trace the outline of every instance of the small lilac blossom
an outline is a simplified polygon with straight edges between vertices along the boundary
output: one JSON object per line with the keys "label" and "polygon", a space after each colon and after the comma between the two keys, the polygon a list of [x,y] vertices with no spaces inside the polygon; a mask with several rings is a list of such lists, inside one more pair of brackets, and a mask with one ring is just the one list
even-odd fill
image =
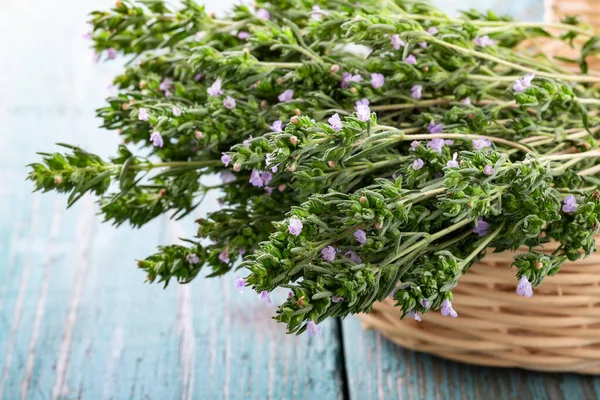
{"label": "small lilac blossom", "polygon": [[568,195],[563,201],[562,211],[566,213],[571,213],[576,211],[577,207],[577,202],[576,198],[572,195]]}
{"label": "small lilac blossom", "polygon": [[415,151],[418,147],[420,142],[415,140],[416,141],[412,141],[410,147],[411,145],[411,150]]}
{"label": "small lilac blossom", "polygon": [[479,237],[482,237],[486,235],[489,231],[489,229],[490,225],[481,217],[479,217],[476,225],[472,230],[473,233],[477,233]]}
{"label": "small lilac blossom", "polygon": [[399,50],[400,48],[405,46],[405,42],[402,40],[398,34],[394,34],[396,35],[392,35],[390,41],[392,46],[395,50]]}
{"label": "small lilac blossom", "polygon": [[273,122],[273,123],[270,127],[273,132],[277,132],[278,133],[283,131],[282,126],[282,122],[281,120],[277,120]]}
{"label": "small lilac blossom", "polygon": [[334,296],[333,297],[332,295],[331,300],[334,303],[338,303],[344,300],[344,297]]}
{"label": "small lilac blossom", "polygon": [[222,85],[222,79],[218,77],[215,81],[207,90],[208,95],[215,97],[223,94]]}
{"label": "small lilac blossom", "polygon": [[229,255],[227,250],[225,250],[219,254],[219,259],[223,262],[225,263],[229,263],[230,259],[229,260]]}
{"label": "small lilac blossom", "polygon": [[445,126],[443,123],[437,124],[432,120],[431,120],[428,126],[428,131],[429,133],[434,134],[441,133],[443,130]]}
{"label": "small lilac blossom", "polygon": [[368,106],[364,105],[360,105],[356,106],[357,116],[360,121],[365,122],[368,120],[371,114],[370,108]]}
{"label": "small lilac blossom", "polygon": [[335,248],[331,246],[327,246],[321,250],[322,255],[325,260],[329,262],[333,262],[335,258],[336,254],[336,252]]}
{"label": "small lilac blossom", "polygon": [[112,60],[116,58],[118,53],[117,54],[117,50],[113,48],[109,48],[107,51],[107,57]]}
{"label": "small lilac blossom", "polygon": [[227,167],[232,160],[232,158],[229,154],[223,153],[222,154],[221,160],[222,162]]}
{"label": "small lilac blossom", "polygon": [[468,97],[466,98],[462,100],[461,99],[461,103],[465,104],[466,105],[471,105],[472,103],[471,104],[471,99]]}
{"label": "small lilac blossom", "polygon": [[270,293],[267,291],[263,291],[257,296],[262,300],[266,300],[267,305],[271,306],[272,304],[271,298],[270,297]]}
{"label": "small lilac blossom", "polygon": [[180,108],[175,106],[172,109],[172,111],[173,115],[177,117],[181,116],[182,112]]}
{"label": "small lilac blossom", "polygon": [[256,11],[256,17],[260,19],[266,20],[270,20],[270,14],[268,10],[261,8]]}
{"label": "small lilac blossom", "polygon": [[241,31],[237,33],[237,38],[241,40],[245,40],[249,38],[250,37],[250,33],[249,32]]}
{"label": "small lilac blossom", "polygon": [[82,38],[87,40],[91,40],[92,38],[93,37],[91,32],[87,32],[87,33],[82,34]]}
{"label": "small lilac blossom", "polygon": [[447,162],[447,167],[452,168],[458,168],[459,166],[459,164],[457,160],[458,153],[455,152],[453,155],[453,158]]}
{"label": "small lilac blossom", "polygon": [[428,147],[432,148],[435,152],[440,153],[441,153],[445,143],[444,139],[439,138],[435,138],[430,141],[427,144]]}
{"label": "small lilac blossom", "polygon": [[417,63],[416,57],[412,54],[411,54],[407,56],[404,61],[405,63],[413,65],[416,65]]}
{"label": "small lilac blossom", "polygon": [[382,87],[384,84],[385,79],[383,74],[379,73],[375,73],[371,74],[371,84],[374,89],[376,89]]}
{"label": "small lilac blossom", "polygon": [[263,182],[263,183],[265,186],[269,184],[272,179],[273,176],[271,172],[268,171],[264,171],[261,175],[261,179]]}
{"label": "small lilac blossom", "polygon": [[490,176],[494,174],[496,172],[490,164],[488,164],[484,167],[483,172],[484,174]]}
{"label": "small lilac blossom", "polygon": [[454,144],[454,141],[450,139],[445,139],[445,144],[448,146],[450,146]]}
{"label": "small lilac blossom", "polygon": [[428,45],[427,42],[421,42],[420,41],[419,46],[423,48],[427,48]]}
{"label": "small lilac blossom", "polygon": [[221,179],[224,184],[230,183],[236,180],[236,178],[234,174],[231,171],[227,170],[222,170],[220,173],[220,175]]}
{"label": "small lilac blossom", "polygon": [[359,229],[354,232],[354,236],[357,241],[362,245],[363,245],[366,243],[367,239],[365,231]]}
{"label": "small lilac blossom", "polygon": [[246,279],[245,279],[241,277],[237,277],[235,280],[235,288],[242,294],[247,283]]}
{"label": "small lilac blossom", "polygon": [[288,226],[288,230],[291,234],[295,236],[299,236],[303,228],[303,226],[301,222],[298,218],[294,217],[291,217],[289,221]]}
{"label": "small lilac blossom", "polygon": [[206,32],[202,31],[198,32],[197,32],[195,36],[195,41],[200,41],[206,36]]}
{"label": "small lilac blossom", "polygon": [[279,101],[282,102],[287,102],[293,99],[294,90],[288,89],[286,90],[278,96]]}
{"label": "small lilac blossom", "polygon": [[246,252],[246,249],[243,248],[239,250],[239,255],[243,256]]}
{"label": "small lilac blossom", "polygon": [[418,158],[413,163],[412,167],[414,170],[418,170],[422,168],[424,165],[424,161],[422,159]]}
{"label": "small lilac blossom", "polygon": [[312,9],[313,13],[311,13],[311,19],[316,20],[321,20],[323,15],[323,12],[322,12],[320,7],[318,6],[313,6]]}
{"label": "small lilac blossom", "polygon": [[262,187],[264,186],[264,182],[263,181],[261,178],[259,170],[253,169],[251,173],[250,179],[249,181],[253,186],[258,187]]}
{"label": "small lilac blossom", "polygon": [[141,121],[148,121],[149,119],[149,114],[146,108],[140,108],[139,110],[138,119]]}
{"label": "small lilac blossom", "polygon": [[[273,155],[269,154],[266,156],[265,162],[267,167],[272,164]],[[274,173],[276,173],[278,171],[278,167],[279,166],[275,165],[271,167],[271,171]]]}
{"label": "small lilac blossom", "polygon": [[482,137],[482,138],[472,140],[472,143],[475,150],[480,150],[484,148],[491,147],[491,142],[489,139],[485,138]]}
{"label": "small lilac blossom", "polygon": [[187,262],[191,264],[198,264],[200,261],[199,257],[195,254],[188,254],[186,257]]}
{"label": "small lilac blossom", "polygon": [[422,307],[426,309],[427,308],[429,308],[431,304],[429,300],[425,299],[420,299],[420,303]]}
{"label": "small lilac blossom", "polygon": [[526,74],[524,77],[520,78],[516,81],[515,82],[513,86],[513,90],[518,93],[522,92],[526,89],[530,87],[531,85],[532,80],[535,78],[535,74]]}
{"label": "small lilac blossom", "polygon": [[412,310],[407,313],[407,315],[408,317],[413,318],[418,322],[421,322],[422,320],[421,316],[420,316],[413,310]]}
{"label": "small lilac blossom", "polygon": [[355,102],[355,109],[360,105],[370,106],[370,101],[366,98],[364,98]]}
{"label": "small lilac blossom", "polygon": [[351,73],[345,72],[342,75],[341,88],[345,88],[349,86],[350,82],[355,82],[357,83],[362,81],[362,76],[358,75],[359,74],[353,75]]}
{"label": "small lilac blossom", "polygon": [[230,96],[227,96],[223,101],[223,106],[228,109],[230,110],[235,108],[236,106],[236,102],[234,98]]}
{"label": "small lilac blossom", "polygon": [[446,299],[442,302],[441,309],[441,314],[444,316],[452,316],[450,317],[455,318],[458,316],[457,312],[453,309],[451,301]]}
{"label": "small lilac blossom", "polygon": [[348,250],[344,255],[346,258],[352,261],[357,264],[361,264],[362,260],[361,259],[354,251],[350,250]]}
{"label": "small lilac blossom", "polygon": [[414,85],[411,89],[411,97],[412,97],[416,99],[421,99],[422,95],[422,86],[420,85]]}
{"label": "small lilac blossom", "polygon": [[154,146],[159,147],[163,147],[164,143],[163,139],[161,135],[158,131],[156,131],[151,134],[150,139]]}
{"label": "small lilac blossom", "polygon": [[328,121],[330,126],[333,130],[338,131],[342,130],[343,128],[343,126],[340,118],[338,114],[337,113],[328,119]]}
{"label": "small lilac blossom", "polygon": [[429,34],[434,35],[438,33],[438,29],[435,27],[429,27],[427,31]]}
{"label": "small lilac blossom", "polygon": [[321,327],[318,326],[315,322],[311,320],[310,322],[309,320],[306,326],[306,330],[308,334],[309,337],[313,337],[316,335],[320,335],[321,333]]}
{"label": "small lilac blossom", "polygon": [[527,277],[523,276],[520,280],[517,286],[516,291],[517,294],[529,298],[533,296],[533,291],[531,283],[528,281]]}
{"label": "small lilac blossom", "polygon": [[199,81],[203,78],[204,74],[203,73],[199,73],[195,75],[194,79],[195,81]]}
{"label": "small lilac blossom", "polygon": [[168,92],[170,89],[173,83],[173,80],[169,78],[165,78],[161,83],[160,82],[159,89],[164,92]]}
{"label": "small lilac blossom", "polygon": [[490,39],[488,35],[483,35],[485,36],[477,37],[473,40],[477,46],[483,47],[492,46],[496,44],[496,40]]}

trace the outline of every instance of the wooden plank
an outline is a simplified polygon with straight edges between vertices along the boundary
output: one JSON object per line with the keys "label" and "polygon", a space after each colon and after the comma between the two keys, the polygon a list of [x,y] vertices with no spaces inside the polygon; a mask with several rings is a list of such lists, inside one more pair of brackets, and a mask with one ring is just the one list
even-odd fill
{"label": "wooden plank", "polygon": [[[342,398],[338,332],[334,323],[324,324],[322,338],[290,337],[270,318],[274,311],[249,291],[240,295],[233,287],[233,277],[198,281],[186,286],[173,285],[167,289],[143,284],[144,277],[135,267],[134,260],[153,252],[157,244],[172,243],[180,236],[193,233],[192,223],[176,224],[163,218],[138,231],[125,227],[116,230],[100,223],[90,197],[66,212],[64,197],[51,194],[31,194],[31,184],[23,181],[26,171],[24,164],[35,160],[34,151],[54,149],[53,143],[61,141],[79,144],[103,155],[109,155],[117,145],[115,134],[95,129],[94,108],[101,105],[111,78],[121,68],[112,64],[93,66],[87,44],[81,39],[88,11],[110,5],[111,1],[67,1],[58,7],[50,2],[8,0],[0,14],[0,35],[11,40],[0,41],[0,48],[6,56],[0,62],[0,133],[5,143],[0,149],[0,280],[0,399],[250,399]],[[36,29],[22,29],[25,20]],[[219,2],[220,9],[229,2]]]}

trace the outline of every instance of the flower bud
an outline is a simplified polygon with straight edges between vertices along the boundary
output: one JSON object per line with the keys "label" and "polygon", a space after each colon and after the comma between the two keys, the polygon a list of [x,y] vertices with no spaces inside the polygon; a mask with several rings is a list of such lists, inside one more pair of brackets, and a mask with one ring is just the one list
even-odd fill
{"label": "flower bud", "polygon": [[158,194],[160,197],[164,197],[165,196],[167,192],[166,189],[162,188],[158,193]]}
{"label": "flower bud", "polygon": [[200,131],[196,131],[195,134],[195,136],[197,140],[201,140],[203,137],[203,133]]}
{"label": "flower bud", "polygon": [[141,80],[143,81],[140,81],[139,86],[140,89],[143,89],[147,87],[147,82],[145,80]]}
{"label": "flower bud", "polygon": [[365,196],[361,196],[360,199],[360,203],[365,204],[367,202],[367,198]]}
{"label": "flower bud", "polygon": [[250,51],[249,50],[249,49],[245,47],[243,50],[243,54],[246,55],[248,55]]}
{"label": "flower bud", "polygon": [[375,224],[375,228],[377,229],[381,229],[383,228],[383,224],[382,222],[378,222]]}
{"label": "flower bud", "polygon": [[538,270],[542,268],[543,267],[543,263],[538,261],[535,266]]}
{"label": "flower bud", "polygon": [[55,176],[54,179],[55,184],[59,185],[63,183],[63,180],[61,176]]}
{"label": "flower bud", "polygon": [[421,69],[425,72],[428,72],[429,68],[428,66],[425,66]]}
{"label": "flower bud", "polygon": [[328,164],[330,168],[334,168],[336,164],[335,163],[334,161],[328,161]]}
{"label": "flower bud", "polygon": [[294,110],[294,114],[298,116],[301,115],[301,110],[297,108],[295,109]]}
{"label": "flower bud", "polygon": [[290,139],[291,144],[295,146],[296,144],[297,146],[298,138],[295,136],[291,136]]}
{"label": "flower bud", "polygon": [[139,260],[137,260],[136,263],[137,266],[140,267],[142,266],[142,262]]}
{"label": "flower bud", "polygon": [[340,65],[335,64],[330,67],[330,72],[335,74],[336,73],[338,72],[340,67],[338,66]]}
{"label": "flower bud", "polygon": [[129,107],[129,104],[127,103],[123,103],[122,105],[122,109],[123,111],[127,111]]}
{"label": "flower bud", "polygon": [[268,104],[266,100],[262,100],[260,104],[261,109],[265,110],[267,108]]}
{"label": "flower bud", "polygon": [[352,94],[356,94],[357,93],[357,89],[353,87],[350,89],[350,91]]}
{"label": "flower bud", "polygon": [[238,162],[236,162],[233,167],[233,169],[235,172],[239,172],[241,169],[241,164]]}
{"label": "flower bud", "polygon": [[278,187],[279,192],[283,192],[286,188],[286,184],[280,184]]}
{"label": "flower bud", "polygon": [[295,172],[296,168],[296,164],[291,164],[288,168],[289,171],[291,172]]}
{"label": "flower bud", "polygon": [[295,125],[298,125],[299,124],[299,120],[297,116],[293,116],[290,120],[291,123]]}
{"label": "flower bud", "polygon": [[130,99],[129,102],[130,106],[131,105],[135,103],[135,100],[134,99]]}
{"label": "flower bud", "polygon": [[281,86],[282,84],[283,86],[284,81],[285,80],[281,77],[277,79],[277,84]]}

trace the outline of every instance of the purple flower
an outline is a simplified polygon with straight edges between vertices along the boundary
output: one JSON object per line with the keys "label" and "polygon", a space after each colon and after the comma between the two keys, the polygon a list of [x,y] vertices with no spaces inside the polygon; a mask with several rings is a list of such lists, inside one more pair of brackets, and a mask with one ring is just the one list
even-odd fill
{"label": "purple flower", "polygon": [[440,153],[442,152],[442,148],[444,147],[445,143],[444,139],[439,138],[435,138],[433,139],[427,143],[427,146],[433,149],[435,152]]}
{"label": "purple flower", "polygon": [[117,56],[117,50],[113,48],[109,48],[107,51],[107,55],[108,59],[115,59]]}
{"label": "purple flower", "polygon": [[311,320],[310,322],[309,320],[306,326],[306,330],[309,336],[309,337],[313,337],[316,335],[320,335],[321,333],[321,327],[318,326],[315,322]]}
{"label": "purple flower", "polygon": [[414,85],[411,89],[411,96],[416,99],[420,99],[422,95],[422,86],[420,85]]}
{"label": "purple flower", "polygon": [[417,321],[420,322],[422,321],[422,318],[413,310],[412,310],[407,313],[407,315],[408,317],[413,318]]}
{"label": "purple flower", "polygon": [[354,232],[354,236],[358,242],[362,245],[363,245],[366,243],[367,239],[365,231],[359,229]]}
{"label": "purple flower", "polygon": [[480,150],[491,146],[491,142],[489,139],[485,138],[482,137],[482,138],[472,140],[472,143],[475,150]]}
{"label": "purple flower", "polygon": [[496,41],[491,39],[490,39],[488,35],[483,35],[485,36],[477,37],[474,40],[474,41],[477,46],[484,47],[491,46],[496,44]]}
{"label": "purple flower", "polygon": [[571,213],[576,211],[577,207],[577,202],[576,198],[572,195],[568,195],[563,201],[562,211],[566,213]]}
{"label": "purple flower", "polygon": [[141,121],[147,121],[149,120],[149,116],[148,112],[146,108],[140,108],[139,111],[138,115],[138,119]]}
{"label": "purple flower", "polygon": [[235,108],[236,106],[236,102],[234,98],[230,96],[227,96],[223,101],[223,106],[228,109],[230,110]]}
{"label": "purple flower", "polygon": [[431,304],[429,300],[425,299],[420,299],[420,303],[422,307],[426,309],[427,308],[429,308]]}
{"label": "purple flower", "polygon": [[266,300],[267,303],[270,307],[272,304],[272,302],[270,297],[270,293],[267,291],[263,291],[257,296],[262,300]]}
{"label": "purple flower", "polygon": [[195,254],[188,254],[186,257],[187,262],[191,264],[198,264],[200,261],[199,257]]}
{"label": "purple flower", "polygon": [[437,33],[438,33],[438,29],[435,27],[429,27],[427,31],[429,34],[434,35]]}
{"label": "purple flower", "polygon": [[357,82],[357,83],[362,81],[362,77],[359,75],[352,75],[351,73],[345,72],[342,75],[341,88],[345,88],[349,86],[350,82]]}
{"label": "purple flower", "polygon": [[496,172],[490,164],[488,164],[484,167],[483,172],[483,173],[489,176],[493,175]]}
{"label": "purple flower", "polygon": [[289,89],[286,90],[278,96],[279,101],[282,102],[287,102],[291,100],[292,100],[294,92],[293,90]]}
{"label": "purple flower", "polygon": [[270,12],[265,9],[261,8],[256,11],[256,17],[260,19],[269,20],[270,20]]}
{"label": "purple flower", "polygon": [[352,261],[357,264],[361,264],[362,260],[361,259],[354,251],[350,250],[348,250],[344,255],[346,258]]}
{"label": "purple flower", "polygon": [[312,7],[313,13],[311,13],[311,19],[316,20],[321,20],[324,13],[322,12],[320,7],[318,6],[314,6]]}
{"label": "purple flower", "polygon": [[303,226],[301,222],[298,218],[294,217],[291,217],[288,224],[288,229],[290,233],[291,234],[297,236],[302,232]]}
{"label": "purple flower", "polygon": [[234,174],[231,171],[227,170],[222,170],[220,173],[220,175],[221,179],[224,184],[230,183],[236,180],[236,178]]}
{"label": "purple flower", "polygon": [[91,40],[93,36],[91,32],[87,32],[87,33],[82,34],[82,38],[87,40]]}
{"label": "purple flower", "polygon": [[[268,154],[265,159],[265,161],[267,168],[270,164],[271,166],[273,156],[270,154]],[[278,167],[279,166],[275,165],[271,167],[271,171],[274,173],[276,173],[278,169]]]}
{"label": "purple flower", "polygon": [[370,101],[366,98],[364,98],[355,102],[355,111],[357,106],[362,105],[369,106],[370,105]]}
{"label": "purple flower", "polygon": [[273,123],[270,127],[273,132],[278,132],[278,133],[283,131],[282,126],[282,122],[281,120],[277,120],[273,122]]}
{"label": "purple flower", "polygon": [[416,65],[417,63],[416,57],[412,54],[410,54],[405,58],[404,62],[408,63],[406,64]]}
{"label": "purple flower", "polygon": [[215,81],[207,90],[208,95],[214,97],[218,96],[222,94],[223,94],[222,85],[222,79],[218,77]]}
{"label": "purple flower", "polygon": [[250,33],[249,32],[241,31],[239,33],[238,31],[237,37],[238,39],[243,40],[248,39],[250,37]]}
{"label": "purple flower", "polygon": [[336,131],[339,131],[343,129],[343,127],[342,123],[338,114],[337,113],[328,119],[328,123],[329,122],[331,128]]}
{"label": "purple flower", "polygon": [[446,139],[445,142],[446,145],[450,146],[454,144],[454,141],[450,139]]}
{"label": "purple flower", "polygon": [[271,172],[267,171],[264,171],[261,175],[261,181],[262,179],[264,186],[268,185],[270,181],[271,181],[273,176]]}
{"label": "purple flower", "polygon": [[357,116],[360,121],[365,122],[369,119],[371,112],[369,107],[361,104],[361,105],[356,106]]}
{"label": "purple flower", "polygon": [[384,83],[385,79],[383,74],[379,73],[375,73],[371,74],[371,84],[374,89],[376,89],[382,87]]}
{"label": "purple flower", "polygon": [[336,252],[335,248],[330,245],[321,250],[322,255],[325,260],[329,262],[333,262],[335,258],[336,254]]}
{"label": "purple flower", "polygon": [[399,50],[400,48],[405,46],[405,42],[402,40],[398,34],[395,34],[394,36],[393,34],[390,40],[392,46],[395,50]]}
{"label": "purple flower", "polygon": [[333,303],[338,303],[344,300],[344,297],[333,296],[332,295],[331,300]]}
{"label": "purple flower", "polygon": [[245,279],[241,277],[237,277],[235,280],[235,288],[241,293],[243,293],[243,291],[247,283],[246,279]]}
{"label": "purple flower", "polygon": [[418,170],[422,168],[424,165],[424,161],[422,159],[418,158],[413,163],[412,167],[414,170]]}
{"label": "purple flower", "polygon": [[168,93],[173,83],[173,80],[169,78],[166,78],[160,83],[159,88],[162,91],[166,93],[167,91]]}
{"label": "purple flower", "polygon": [[457,163],[457,158],[458,154],[456,152],[453,154],[453,158],[447,162],[447,167],[452,168],[458,168],[459,166],[458,161]]}
{"label": "purple flower", "polygon": [[483,237],[484,236],[488,233],[490,225],[485,221],[484,221],[482,217],[479,217],[477,221],[476,225],[472,230],[473,233],[477,233],[479,237]]}
{"label": "purple flower", "polygon": [[182,112],[180,108],[175,106],[172,109],[172,111],[173,115],[177,117],[181,116]]}
{"label": "purple flower", "polygon": [[471,99],[468,97],[466,98],[462,100],[461,99],[461,103],[465,104],[466,105],[471,105]]}
{"label": "purple flower", "polygon": [[232,160],[232,158],[229,154],[223,153],[222,154],[221,160],[222,162],[227,167]]}
{"label": "purple flower", "polygon": [[520,280],[518,284],[516,289],[516,293],[525,297],[528,298],[532,297],[533,293],[532,285],[531,284],[528,280],[526,276],[523,276]]}
{"label": "purple flower", "polygon": [[249,181],[253,186],[258,187],[262,187],[264,186],[264,182],[263,181],[261,178],[259,170],[253,169],[251,173],[250,179]]}
{"label": "purple flower", "polygon": [[519,93],[530,87],[531,85],[532,80],[535,78],[535,74],[526,74],[524,77],[520,78],[514,83],[513,88],[515,92]]}
{"label": "purple flower", "polygon": [[203,78],[204,74],[203,73],[199,73],[195,75],[194,79],[195,81],[199,81]]}
{"label": "purple flower", "polygon": [[415,140],[416,141],[412,141],[410,147],[411,145],[411,148],[414,152],[418,147],[420,142]]}
{"label": "purple flower", "polygon": [[159,147],[163,147],[164,144],[163,139],[161,135],[158,131],[156,131],[151,134],[150,139],[154,146]]}
{"label": "purple flower", "polygon": [[428,129],[429,133],[434,134],[441,133],[443,130],[445,125],[443,123],[437,124],[432,120],[431,120],[428,126]]}
{"label": "purple flower", "polygon": [[219,258],[222,262],[226,263],[229,263],[230,259],[229,258],[228,252],[229,251],[225,250],[219,254]]}
{"label": "purple flower", "polygon": [[420,41],[419,46],[423,48],[427,48],[428,45],[427,42],[421,42]]}
{"label": "purple flower", "polygon": [[244,249],[240,249],[239,251],[239,254],[243,256],[246,252],[246,249],[242,248]]}
{"label": "purple flower", "polygon": [[195,41],[200,41],[206,36],[206,32],[202,31],[201,32],[197,32],[195,36]]}
{"label": "purple flower", "polygon": [[455,318],[458,316],[456,311],[453,309],[451,301],[446,299],[442,302],[441,309],[441,314],[444,316],[452,316],[450,317]]}

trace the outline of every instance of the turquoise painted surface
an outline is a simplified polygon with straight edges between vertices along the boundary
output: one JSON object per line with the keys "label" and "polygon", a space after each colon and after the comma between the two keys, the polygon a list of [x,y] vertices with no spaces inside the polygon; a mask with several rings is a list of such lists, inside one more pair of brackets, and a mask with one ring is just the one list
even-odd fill
{"label": "turquoise painted surface", "polygon": [[[64,210],[65,198],[51,194],[32,194],[24,165],[34,159],[33,152],[52,149],[55,142],[71,142],[108,156],[118,141],[113,134],[95,128],[94,109],[102,104],[110,81],[120,68],[117,64],[95,65],[81,35],[85,30],[85,14],[95,8],[108,6],[110,1],[98,0],[50,2],[39,0],[4,0],[0,6],[0,155],[0,399],[397,399],[479,399],[484,398],[517,399],[598,398],[600,382],[597,378],[472,367],[406,351],[384,340],[378,333],[364,331],[355,318],[325,324],[321,338],[289,337],[270,318],[272,311],[251,293],[237,294],[232,285],[233,278],[197,280],[190,285],[163,288],[144,284],[133,260],[151,252],[158,244],[171,243],[192,230],[192,225],[160,219],[137,231],[123,226],[116,230],[99,222],[92,199],[87,198],[70,210]],[[214,3],[217,10],[226,8],[231,1]]]}

